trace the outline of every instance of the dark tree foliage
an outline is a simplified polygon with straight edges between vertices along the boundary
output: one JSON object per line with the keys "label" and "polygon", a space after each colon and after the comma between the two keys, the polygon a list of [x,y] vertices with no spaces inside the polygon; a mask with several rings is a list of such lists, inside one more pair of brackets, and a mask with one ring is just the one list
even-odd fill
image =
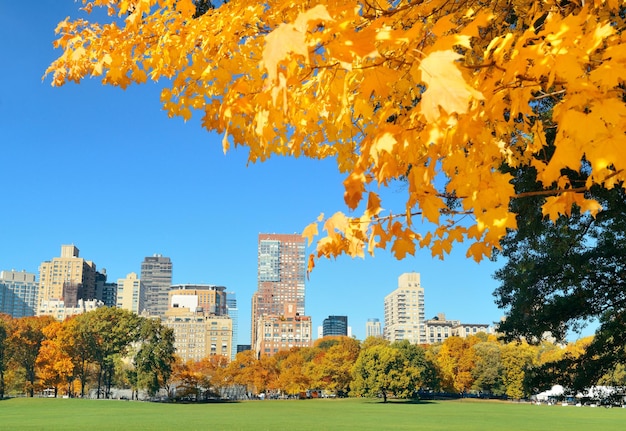
{"label": "dark tree foliage", "polygon": [[195,6],[196,10],[196,11],[193,16],[193,18],[197,18],[207,13],[209,10],[214,8],[214,6],[211,0],[194,0],[193,2]]}
{"label": "dark tree foliage", "polygon": [[[601,376],[626,359],[626,246],[626,195],[622,186],[609,190],[594,186],[587,194],[600,202],[604,209],[595,217],[575,211],[571,217],[561,217],[555,223],[543,217],[541,207],[544,198],[539,195],[519,199],[512,203],[517,214],[518,230],[509,234],[502,243],[502,250],[497,254],[506,259],[506,263],[494,276],[501,283],[494,293],[497,305],[506,311],[507,319],[499,326],[508,341],[524,337],[528,341],[539,341],[546,331],[561,341],[571,331],[577,331],[593,320],[600,322],[593,341],[584,355],[578,358],[566,357],[557,363],[549,363],[531,373],[530,386],[538,388],[556,382],[572,388],[583,388],[597,383]],[[538,188],[533,168],[514,170],[516,188],[521,192],[531,192]],[[564,172],[580,184],[584,185],[586,177],[581,173]]]}

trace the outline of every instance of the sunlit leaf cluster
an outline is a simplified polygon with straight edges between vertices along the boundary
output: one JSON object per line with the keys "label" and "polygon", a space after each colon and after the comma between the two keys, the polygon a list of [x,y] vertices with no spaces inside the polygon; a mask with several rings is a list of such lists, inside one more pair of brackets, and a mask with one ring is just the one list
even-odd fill
{"label": "sunlit leaf cluster", "polygon": [[[543,214],[553,219],[570,212],[573,205],[595,214],[602,208],[583,194],[594,183],[607,188],[620,187],[625,177],[626,141],[624,1],[438,0],[336,0],[247,2],[231,0],[198,16],[193,0],[84,0],[86,9],[103,6],[110,16],[103,22],[68,19],[59,24],[57,46],[63,54],[47,69],[55,86],[93,76],[122,88],[151,79],[167,83],[160,97],[167,114],[187,119],[199,112],[204,127],[223,135],[224,151],[233,146],[247,146],[251,163],[276,155],[303,156],[316,159],[333,158],[344,177],[345,203],[350,212],[321,217],[304,231],[309,239],[322,234],[309,264],[311,269],[316,257],[361,256],[387,247],[400,259],[423,246],[442,258],[456,242],[468,242],[467,255],[479,260],[491,253],[508,229],[517,228],[509,203],[517,198],[509,175],[501,166],[534,166],[546,196]],[[402,208],[387,208],[381,190],[398,180],[406,182],[406,200]],[[585,184],[573,184],[561,170],[579,170],[588,165],[590,171]],[[553,149],[546,151],[545,127],[558,129]],[[548,118],[538,118],[537,107],[547,99],[553,107]]]}

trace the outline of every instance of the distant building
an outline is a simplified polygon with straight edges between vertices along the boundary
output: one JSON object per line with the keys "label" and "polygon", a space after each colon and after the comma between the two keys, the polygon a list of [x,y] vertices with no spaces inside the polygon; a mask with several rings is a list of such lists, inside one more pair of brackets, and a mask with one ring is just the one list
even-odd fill
{"label": "distant building", "polygon": [[262,315],[259,319],[257,327],[256,346],[253,346],[258,356],[273,356],[278,352],[284,350],[288,350],[294,347],[310,347],[312,344],[312,322],[310,316],[301,316],[295,310],[294,304],[287,304],[284,313],[279,315]]}
{"label": "distant building", "polygon": [[111,307],[115,307],[117,303],[117,283],[107,283],[107,278],[106,269],[103,268],[102,271],[96,273],[96,298],[104,303],[104,306]]}
{"label": "distant building", "polygon": [[116,306],[119,308],[125,309],[136,314],[142,313],[145,309],[145,289],[141,280],[138,278],[136,273],[131,272],[124,278],[118,279],[117,283]]}
{"label": "distant building", "polygon": [[78,299],[91,300],[96,298],[96,265],[92,262],[79,257],[79,250],[73,245],[61,245],[61,256],[41,263],[39,269],[39,290],[38,301],[62,301],[66,307],[73,308],[78,306]]}
{"label": "distant building", "polygon": [[441,343],[451,336],[457,336],[463,338],[483,332],[489,334],[494,332],[492,327],[487,324],[466,324],[462,323],[458,320],[447,320],[444,313],[438,313],[436,317],[425,321],[427,337],[427,344]]}
{"label": "distant building", "polygon": [[223,356],[230,360],[231,355],[232,325],[231,319],[227,316],[218,316],[199,311],[194,312],[184,306],[180,308],[172,308],[167,311],[163,324],[174,330],[174,345],[176,352],[183,360],[199,361],[207,357],[219,355]]}
{"label": "distant building", "polygon": [[366,338],[369,337],[381,337],[382,335],[381,321],[377,318],[371,318],[367,320],[366,325]]}
{"label": "distant building", "polygon": [[27,272],[10,270],[12,271],[0,271],[0,313],[8,314],[15,318],[17,318],[35,315],[38,302],[39,285],[36,281],[36,274]]}
{"label": "distant building", "polygon": [[174,333],[176,353],[184,360],[198,361],[209,356],[222,355],[231,361],[232,347],[232,321],[226,312],[226,298],[225,287],[210,285],[189,284],[173,286],[168,295],[169,299],[169,306],[165,316],[164,325],[173,329]]}
{"label": "distant building", "polygon": [[322,327],[323,327],[322,337],[331,336],[348,336],[348,316],[329,316],[328,318],[324,319]]}
{"label": "distant building", "polygon": [[49,300],[39,301],[39,305],[36,314],[39,316],[51,316],[59,321],[63,321],[68,317],[81,314],[92,311],[105,305],[100,301],[95,299],[87,300],[79,299],[74,306],[66,306],[63,300],[55,299],[51,299]]}
{"label": "distant building", "polygon": [[246,351],[250,351],[251,349],[251,345],[247,344],[238,344],[237,347],[237,353],[240,353]]}
{"label": "distant building", "polygon": [[404,273],[398,277],[398,288],[386,296],[384,300],[385,325],[384,330],[384,338],[392,342],[396,341],[407,340],[413,344],[426,344],[425,316],[424,290],[421,286],[419,273]]}
{"label": "distant building", "polygon": [[226,287],[206,284],[180,284],[170,286],[168,294],[169,300],[168,299],[169,308],[187,307],[194,312],[199,311],[210,314],[223,316],[228,314]]}
{"label": "distant building", "polygon": [[226,291],[226,297],[227,311],[232,323],[232,333],[231,360],[235,359],[237,353],[238,339],[238,311],[236,295],[234,292]]}
{"label": "distant building", "polygon": [[145,301],[146,310],[149,315],[163,317],[168,309],[168,294],[172,281],[173,266],[169,257],[165,257],[159,254],[156,254],[145,258],[141,265],[141,269],[140,278],[146,290]]}
{"label": "distant building", "polygon": [[302,333],[296,337],[294,332],[290,337],[286,336],[285,340],[299,340],[296,344],[300,346],[309,345],[311,338],[311,319],[305,315],[305,283],[306,269],[305,240],[300,234],[258,234],[258,283],[257,290],[252,297],[251,336],[251,343],[258,356],[268,352],[272,354],[284,345],[286,349],[294,345],[295,341],[282,341],[281,335],[274,335],[275,331],[267,331],[266,325],[277,325],[277,329],[282,327],[278,322],[282,319],[291,319],[292,329],[296,326],[301,330],[308,325],[306,338]]}

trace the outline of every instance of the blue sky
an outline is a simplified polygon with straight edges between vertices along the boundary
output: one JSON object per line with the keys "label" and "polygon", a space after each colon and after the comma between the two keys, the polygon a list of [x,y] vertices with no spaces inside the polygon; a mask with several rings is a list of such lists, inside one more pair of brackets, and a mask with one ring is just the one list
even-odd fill
{"label": "blue sky", "polygon": [[[2,189],[0,219],[0,268],[37,272],[40,262],[60,255],[61,244],[75,244],[83,257],[106,269],[111,282],[131,272],[139,273],[143,257],[158,253],[171,257],[174,267],[174,283],[205,283],[223,285],[237,294],[239,309],[239,343],[249,343],[251,294],[256,290],[257,238],[259,233],[298,233],[322,212],[328,215],[344,208],[342,178],[332,161],[279,158],[247,167],[245,149],[237,149],[223,155],[220,137],[199,127],[199,114],[186,124],[182,119],[169,119],[160,106],[157,84],[122,89],[104,86],[94,79],[53,89],[49,78],[42,81],[44,70],[61,53],[52,48],[56,24],[67,16],[77,17],[80,4],[70,0],[40,0],[27,6],[22,2],[0,0],[0,37],[3,42],[0,101],[0,182]],[[364,338],[366,319],[376,317],[383,321],[383,297],[396,288],[399,274],[419,271],[425,292],[427,319],[443,311],[448,318],[470,323],[492,323],[502,315],[493,302],[492,293],[498,283],[491,277],[498,264],[486,261],[479,264],[465,257],[465,245],[454,250],[444,261],[431,258],[429,250],[419,250],[415,256],[397,262],[389,252],[378,251],[375,258],[320,260],[307,283],[306,310],[318,327],[328,315],[347,315],[355,337]],[[401,183],[384,193],[389,202],[401,202],[405,195]]]}

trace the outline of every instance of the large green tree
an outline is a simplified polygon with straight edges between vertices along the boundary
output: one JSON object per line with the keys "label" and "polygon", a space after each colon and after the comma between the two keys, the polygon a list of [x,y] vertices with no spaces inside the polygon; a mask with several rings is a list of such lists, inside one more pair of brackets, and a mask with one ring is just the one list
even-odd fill
{"label": "large green tree", "polygon": [[394,395],[400,398],[410,398],[415,396],[417,390],[422,386],[426,369],[425,364],[425,355],[421,347],[411,345],[407,343],[381,344],[374,344],[361,350],[353,369],[353,380],[351,386],[351,393],[357,396],[374,397],[381,396],[386,403],[389,395]]}
{"label": "large green tree", "polygon": [[[518,230],[509,232],[503,241],[499,256],[505,258],[505,264],[494,276],[501,283],[494,293],[497,305],[505,310],[506,320],[499,325],[507,340],[522,338],[530,342],[538,342],[547,334],[563,341],[570,333],[580,331],[586,324],[599,322],[594,338],[584,354],[576,357],[569,355],[535,369],[530,384],[538,388],[556,382],[575,389],[595,385],[602,375],[614,368],[616,364],[626,360],[626,262],[626,194],[622,186],[608,190],[593,185],[586,193],[587,197],[597,201],[605,208],[595,218],[575,208],[569,217],[562,216],[553,221],[545,217],[542,207],[546,202],[542,193],[512,202],[513,209],[517,214]],[[534,168],[512,170],[515,175],[515,186],[521,192],[532,193],[540,189]],[[563,170],[573,184],[583,186],[587,180],[586,174]],[[552,152],[549,134],[546,153]]]}
{"label": "large green tree", "polygon": [[138,385],[145,388],[150,396],[154,396],[159,390],[167,385],[172,373],[172,366],[175,359],[174,334],[173,330],[162,325],[160,321],[153,319],[147,319],[143,318],[140,320],[139,339],[140,346],[134,358],[134,362],[136,369]]}
{"label": "large green tree", "polygon": [[97,366],[98,399],[102,396],[109,397],[115,370],[115,358],[126,355],[131,344],[138,340],[140,318],[132,312],[120,308],[102,307],[91,312],[83,314],[77,317],[80,322],[81,331],[85,331],[84,341],[91,354],[91,359]]}

